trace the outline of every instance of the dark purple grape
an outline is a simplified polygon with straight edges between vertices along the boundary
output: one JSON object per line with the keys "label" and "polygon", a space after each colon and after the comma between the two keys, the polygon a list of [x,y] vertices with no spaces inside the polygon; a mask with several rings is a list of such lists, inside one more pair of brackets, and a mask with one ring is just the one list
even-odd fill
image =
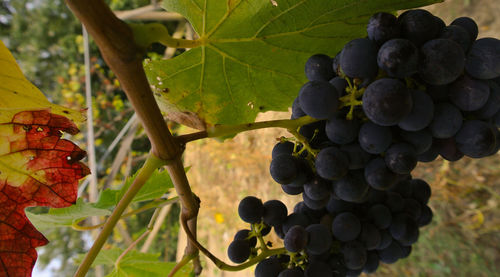
{"label": "dark purple grape", "polygon": [[258,223],[261,221],[264,210],[264,208],[263,204],[261,200],[253,196],[247,196],[240,201],[238,208],[238,213],[241,219],[246,222],[249,223]]}
{"label": "dark purple grape", "polygon": [[407,174],[411,172],[415,167],[417,163],[417,156],[414,147],[409,144],[405,143],[397,143],[388,148],[387,152],[386,150],[385,160],[387,167],[394,172],[400,174]]}
{"label": "dark purple grape", "polygon": [[460,45],[453,41],[448,39],[434,39],[424,44],[421,49],[421,60],[419,68],[419,76],[427,83],[431,85],[442,85],[451,83],[458,78],[463,71],[465,63],[465,55],[463,50]]}
{"label": "dark purple grape", "polygon": [[459,26],[465,29],[469,34],[471,41],[475,41],[478,35],[478,27],[475,21],[472,19],[468,17],[459,17],[454,20],[450,25],[454,25]]}
{"label": "dark purple grape", "polygon": [[382,12],[372,15],[367,26],[367,30],[368,38],[376,43],[376,44],[381,45],[388,40],[398,37],[400,32],[400,27],[397,23],[397,18],[393,14]]}
{"label": "dark purple grape", "polygon": [[332,232],[334,237],[338,240],[344,242],[351,241],[355,239],[360,234],[361,230],[361,225],[360,221],[357,216],[352,213],[348,212],[344,212],[337,215],[334,219],[332,226]]}
{"label": "dark purple grape", "polygon": [[372,206],[371,206],[368,211],[368,217],[372,223],[373,222],[379,229],[385,229],[389,227],[391,223],[392,219],[392,214],[389,208],[386,206],[382,204],[377,204]]}
{"label": "dark purple grape", "polygon": [[390,77],[399,78],[403,78],[408,77],[418,72],[418,49],[411,41],[404,39],[391,39],[382,45],[378,52],[377,61],[379,68],[385,71]]}
{"label": "dark purple grape", "polygon": [[467,30],[460,26],[456,25],[451,25],[446,27],[445,27],[442,31],[439,37],[440,38],[453,40],[461,46],[465,54],[467,51],[472,43],[469,32]]}
{"label": "dark purple grape", "polygon": [[376,124],[384,126],[389,126],[398,124],[403,118],[409,114],[412,108],[412,100],[411,95],[404,83],[395,79],[383,78],[375,81],[369,85],[363,95],[363,110],[368,118]]}
{"label": "dark purple grape", "polygon": [[468,120],[464,122],[461,128],[458,132],[455,137],[456,144],[458,149],[464,154],[470,157],[475,158],[479,158],[487,156],[495,149],[496,145],[496,135],[493,126],[485,122],[477,120]]}
{"label": "dark purple grape", "polygon": [[274,258],[272,257],[261,261],[258,263],[255,269],[255,277],[263,277],[278,276],[280,272],[284,269],[281,262],[278,258]]}
{"label": "dark purple grape", "polygon": [[311,81],[328,81],[335,76],[332,65],[332,58],[326,55],[322,54],[316,54],[308,58],[305,65],[305,74],[307,78]]}
{"label": "dark purple grape", "polygon": [[441,31],[439,22],[435,18],[431,13],[425,10],[420,9],[416,9],[405,12],[398,17],[398,22],[401,28],[401,36],[413,42],[417,47],[422,45],[426,42],[437,37]]}
{"label": "dark purple grape", "polygon": [[372,41],[366,38],[358,38],[360,39],[355,39],[347,43],[344,47],[340,55],[340,67],[344,74],[351,78],[368,79],[375,78],[378,72],[377,60],[377,47]]}
{"label": "dark purple grape", "polygon": [[489,97],[490,93],[490,89],[488,85],[485,81],[480,80],[471,78],[466,75],[465,74],[450,85],[450,91],[449,98],[452,103],[462,111],[474,111],[479,109],[483,107],[486,103]]}
{"label": "dark purple grape", "polygon": [[429,128],[432,133],[433,137],[438,138],[448,138],[454,136],[458,131],[462,125],[462,121],[463,119],[462,114],[459,109],[450,103],[443,102],[436,104],[435,109],[434,116],[433,120],[429,126]]}
{"label": "dark purple grape", "polygon": [[253,237],[249,237],[250,235],[250,230],[246,229],[242,229],[237,232],[234,237],[233,240],[245,240],[249,242],[250,247],[255,247],[257,242],[257,239],[254,235]]}
{"label": "dark purple grape", "polygon": [[306,248],[309,253],[317,255],[324,253],[329,250],[332,244],[332,236],[330,232],[330,228],[322,224],[312,224],[307,227],[306,230],[308,234],[309,239]]}
{"label": "dark purple grape", "polygon": [[228,247],[228,256],[231,261],[235,263],[242,263],[246,261],[249,257],[251,252],[251,248],[249,242],[246,240],[234,240]]}
{"label": "dark purple grape", "polygon": [[388,168],[384,159],[379,157],[370,161],[365,167],[364,174],[366,181],[372,188],[380,190],[386,190],[392,187],[397,181],[397,174],[392,171]]}
{"label": "dark purple grape", "polygon": [[288,213],[287,208],[284,203],[278,200],[268,200],[270,201],[266,201],[263,205],[264,206],[263,221],[265,224],[276,227],[274,226],[282,225],[285,221],[287,217]]}
{"label": "dark purple grape", "polygon": [[413,104],[410,113],[401,120],[397,125],[402,129],[408,131],[418,131],[423,129],[428,126],[431,122],[433,118],[434,112],[434,106],[432,98],[426,93],[422,91],[418,90],[410,90],[411,95]]}
{"label": "dark purple grape", "polygon": [[357,241],[350,241],[343,245],[342,249],[342,253],[344,257],[344,261],[347,268],[355,270],[358,269],[362,269],[366,262],[367,258],[367,253],[366,249],[363,244]]}
{"label": "dark purple grape", "polygon": [[339,95],[334,86],[326,81],[311,81],[303,85],[299,93],[299,101],[301,109],[308,115],[314,118],[321,119],[325,119],[329,118],[334,115],[337,110],[338,106],[338,99]]}
{"label": "dark purple grape", "polygon": [[468,74],[473,77],[479,79],[492,79],[496,78],[500,76],[500,40],[493,38],[487,37],[489,38],[482,38],[475,41],[472,45],[468,53],[465,65],[465,69]]}
{"label": "dark purple grape", "polygon": [[385,126],[381,126],[374,123],[370,121],[368,121],[362,125],[359,131],[358,139],[360,147],[369,153],[374,154],[379,154],[385,151],[389,147],[392,142],[392,133],[390,128]]}
{"label": "dark purple grape", "polygon": [[349,162],[349,158],[346,153],[342,151],[336,147],[328,147],[321,150],[318,154],[316,158],[315,167],[318,175],[325,179],[332,180],[338,179],[344,176],[348,172]]}
{"label": "dark purple grape", "polygon": [[325,130],[326,134],[330,141],[337,144],[347,144],[353,142],[357,137],[359,130],[359,124],[357,120],[348,120],[344,118],[338,118],[334,117],[327,121]]}
{"label": "dark purple grape", "polygon": [[305,248],[307,244],[308,240],[308,234],[305,229],[305,228],[299,225],[295,225],[288,230],[285,235],[284,241],[284,245],[287,250],[291,252],[297,252]]}

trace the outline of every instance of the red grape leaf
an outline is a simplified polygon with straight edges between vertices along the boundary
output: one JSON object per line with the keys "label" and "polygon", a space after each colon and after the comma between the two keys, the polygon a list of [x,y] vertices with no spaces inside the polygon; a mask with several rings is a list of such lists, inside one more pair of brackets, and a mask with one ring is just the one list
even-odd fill
{"label": "red grape leaf", "polygon": [[65,117],[53,114],[48,110],[18,112],[12,115],[12,119],[8,122],[1,121],[9,112],[0,110],[0,276],[30,276],[37,257],[35,247],[47,244],[47,240],[28,220],[23,209],[30,206],[47,206],[57,208],[69,206],[76,202],[78,180],[88,174],[90,170],[82,163],[78,161],[86,155],[84,151],[70,141],[61,138],[62,131],[74,134],[78,132],[76,125]]}
{"label": "red grape leaf", "polygon": [[0,276],[19,277],[31,276],[37,256],[36,247],[47,244],[47,240],[29,221],[24,211],[28,206],[68,207],[76,201],[78,180],[89,173],[89,169],[78,161],[85,156],[85,152],[69,141],[61,138],[62,132],[73,134],[79,132],[74,122],[82,122],[84,118],[82,112],[69,109],[49,102],[42,92],[25,78],[14,58],[4,44],[0,40]]}

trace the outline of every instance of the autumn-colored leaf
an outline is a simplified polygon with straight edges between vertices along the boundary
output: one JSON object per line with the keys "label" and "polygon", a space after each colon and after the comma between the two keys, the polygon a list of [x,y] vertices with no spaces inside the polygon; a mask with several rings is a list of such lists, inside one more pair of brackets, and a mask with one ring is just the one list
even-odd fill
{"label": "autumn-colored leaf", "polygon": [[[61,138],[62,132],[74,134],[79,130],[73,121],[80,121],[84,118],[77,112],[50,103],[22,74],[13,57],[0,40],[0,276],[21,277],[30,276],[37,257],[35,248],[46,244],[47,240],[28,220],[24,211],[28,206],[68,207],[76,201],[78,180],[89,173],[88,168],[79,161],[86,153],[70,141]],[[59,114],[67,115],[69,119]]]}

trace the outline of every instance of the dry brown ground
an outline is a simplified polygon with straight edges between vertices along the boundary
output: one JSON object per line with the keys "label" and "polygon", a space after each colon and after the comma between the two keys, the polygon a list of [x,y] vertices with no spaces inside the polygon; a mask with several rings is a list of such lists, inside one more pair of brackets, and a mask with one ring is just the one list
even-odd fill
{"label": "dry brown ground", "polygon": [[[191,165],[192,169],[188,173],[194,191],[202,199],[199,220],[199,232],[201,240],[214,254],[227,262],[226,249],[236,231],[247,226],[239,220],[237,214],[237,205],[239,200],[248,195],[254,195],[264,200],[275,199],[282,199],[291,210],[297,198],[284,195],[279,186],[269,176],[268,169],[275,138],[287,134],[283,131],[276,129],[267,129],[248,132],[237,136],[233,139],[222,143],[214,140],[205,140],[188,144],[186,151],[186,165]],[[491,36],[500,37],[500,0],[451,0],[428,7],[430,11],[439,16],[448,24],[456,17],[464,15],[474,18],[480,27],[480,37]],[[446,172],[451,168],[442,167],[442,162],[438,161],[423,167],[414,175],[426,178],[430,181],[439,183],[434,185],[434,198],[443,201],[447,201],[451,198],[456,198],[464,190],[459,188],[449,188],[448,181],[436,178],[436,174],[442,177],[442,168]],[[460,179],[467,174],[480,183],[485,181],[484,172],[479,169],[480,165],[466,161],[452,166],[455,170],[454,177]],[[251,270],[236,273],[222,272],[216,269],[210,261],[205,261],[203,276],[254,276]],[[380,275],[391,276],[413,274],[428,276],[425,269],[397,273],[386,268],[380,271]],[[267,113],[259,116],[258,120],[280,119],[289,117],[289,113]],[[468,216],[473,218],[474,214],[449,214],[441,216],[466,220]],[[491,255],[498,257],[498,252],[493,249]],[[448,209],[447,213],[454,213],[454,209]],[[497,156],[492,162],[499,161]],[[489,170],[495,172],[498,167]],[[459,170],[467,166],[467,170]],[[471,236],[478,233],[474,231]]]}

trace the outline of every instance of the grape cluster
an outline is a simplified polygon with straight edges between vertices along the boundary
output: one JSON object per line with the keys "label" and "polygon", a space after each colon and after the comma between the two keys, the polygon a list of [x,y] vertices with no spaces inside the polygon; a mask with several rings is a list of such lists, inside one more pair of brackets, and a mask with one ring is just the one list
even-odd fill
{"label": "grape cluster", "polygon": [[270,174],[286,193],[292,195],[302,194],[302,200],[289,215],[284,204],[276,200],[265,202],[251,196],[242,200],[238,209],[240,217],[251,225],[251,229],[238,231],[228,250],[229,258],[238,264],[258,255],[265,245],[256,246],[257,238],[263,242],[263,238],[272,229],[283,240],[286,252],[259,261],[255,271],[255,277],[324,276],[358,276],[361,272],[370,273],[375,272],[380,262],[389,264],[408,256],[419,235],[419,228],[432,222],[432,210],[427,206],[432,190],[424,180],[412,178],[411,173],[419,162],[431,162],[439,156],[450,161],[456,161],[464,157],[480,158],[496,154],[500,147],[500,40],[493,38],[477,39],[478,27],[470,17],[459,17],[447,27],[441,19],[424,10],[406,11],[398,17],[388,13],[377,13],[370,18],[367,28],[367,37],[352,40],[333,58],[323,54],[312,55],[306,62],[305,73],[309,81],[303,85],[292,106],[292,119],[309,116],[318,121],[300,127],[294,138],[283,138],[273,147]]}

